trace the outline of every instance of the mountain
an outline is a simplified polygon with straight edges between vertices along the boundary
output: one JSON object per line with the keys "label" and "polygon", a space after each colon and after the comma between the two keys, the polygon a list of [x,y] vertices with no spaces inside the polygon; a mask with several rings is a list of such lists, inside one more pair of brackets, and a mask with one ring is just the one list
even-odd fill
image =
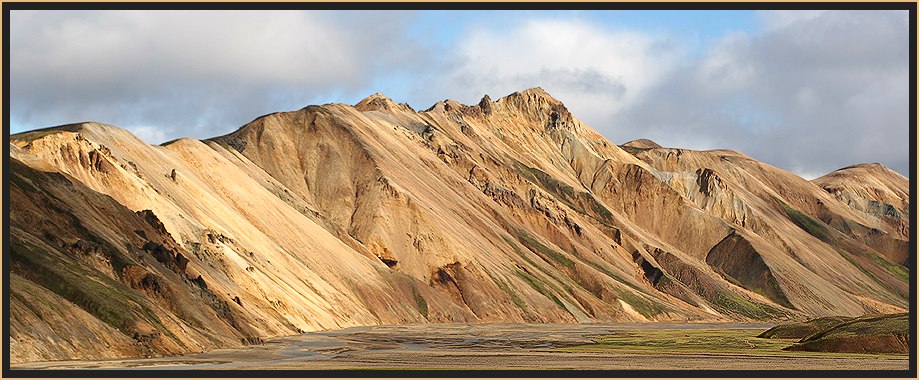
{"label": "mountain", "polygon": [[11,135],[10,164],[11,362],[180,354],[260,342],[268,337],[360,325],[462,322],[556,323],[597,322],[801,320],[820,316],[902,312],[909,307],[908,180],[884,168],[844,169],[811,182],[737,152],[672,149],[644,139],[618,147],[572,115],[563,104],[538,87],[469,106],[448,99],[420,112],[377,93],[355,105],[329,104],[261,116],[232,133],[207,140],[180,139],[152,147],[117,126],[86,122]]}

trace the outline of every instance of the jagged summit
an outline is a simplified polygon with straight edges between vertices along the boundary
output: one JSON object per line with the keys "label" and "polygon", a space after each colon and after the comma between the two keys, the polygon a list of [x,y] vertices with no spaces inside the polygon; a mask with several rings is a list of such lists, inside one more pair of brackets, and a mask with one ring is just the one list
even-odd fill
{"label": "jagged summit", "polygon": [[[447,113],[457,112],[468,117],[485,117],[492,114],[499,108],[506,114],[518,115],[530,120],[537,121],[549,128],[571,127],[576,125],[574,118],[562,102],[556,99],[539,86],[525,90],[514,92],[495,101],[486,93],[476,105],[469,105],[450,99],[438,101],[422,112]],[[355,104],[354,108],[362,112],[373,111],[403,111],[416,112],[405,103],[397,103],[388,97],[380,93],[375,93]]]}
{"label": "jagged summit", "polygon": [[552,102],[560,102],[541,87],[537,86],[520,91],[518,91],[508,95],[507,97],[520,96],[536,97],[545,99]]}
{"label": "jagged summit", "polygon": [[478,104],[479,107],[485,115],[492,113],[494,108],[494,103],[489,96],[490,95],[485,94]]}
{"label": "jagged summit", "polygon": [[534,87],[524,90],[514,92],[499,99],[499,102],[517,103],[522,101],[525,102],[530,102],[545,103],[553,105],[563,105],[562,102],[555,98],[546,91],[540,87]]}
{"label": "jagged summit", "polygon": [[549,120],[552,124],[553,128],[572,123],[573,117],[565,105],[560,101],[549,95],[546,91],[539,87],[535,87],[520,92],[516,92],[499,99],[498,103],[514,109],[525,117],[531,120],[543,122]]}

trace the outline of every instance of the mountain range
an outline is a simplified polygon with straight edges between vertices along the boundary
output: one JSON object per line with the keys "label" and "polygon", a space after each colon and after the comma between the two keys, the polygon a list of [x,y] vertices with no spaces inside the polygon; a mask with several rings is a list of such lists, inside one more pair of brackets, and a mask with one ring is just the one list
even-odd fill
{"label": "mountain range", "polygon": [[174,355],[258,343],[270,337],[362,325],[438,323],[525,323],[790,321],[816,317],[904,312],[909,308],[910,250],[909,179],[876,163],[846,167],[810,181],[735,151],[666,148],[646,139],[615,145],[570,113],[564,104],[537,87],[470,106],[446,99],[421,112],[376,93],[354,105],[328,104],[262,116],[227,135],[204,140],[179,139],[156,146],[145,143],[124,129],[92,121],[15,134],[10,137],[9,198],[10,353],[12,362]]}

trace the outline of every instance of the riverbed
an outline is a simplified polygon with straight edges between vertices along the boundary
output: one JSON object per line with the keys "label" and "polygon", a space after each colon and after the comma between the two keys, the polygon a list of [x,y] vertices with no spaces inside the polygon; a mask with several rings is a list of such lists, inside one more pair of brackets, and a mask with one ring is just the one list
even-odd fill
{"label": "riverbed", "polygon": [[465,369],[482,370],[509,369],[678,370],[846,370],[906,370],[909,364],[908,356],[792,352],[780,350],[794,341],[755,338],[771,324],[682,324],[648,323],[644,324],[436,324],[356,327],[339,330],[311,332],[300,335],[266,340],[264,344],[231,349],[220,349],[198,354],[153,358],[94,361],[65,361],[16,364],[12,369],[120,369],[155,370],[172,369],[195,370],[261,370],[422,369]]}

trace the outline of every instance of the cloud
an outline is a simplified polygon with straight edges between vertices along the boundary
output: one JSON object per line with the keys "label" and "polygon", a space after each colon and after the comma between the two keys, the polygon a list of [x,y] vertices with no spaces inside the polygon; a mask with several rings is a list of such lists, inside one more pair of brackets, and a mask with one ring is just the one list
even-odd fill
{"label": "cloud", "polygon": [[761,12],[765,27],[763,33],[727,35],[698,60],[676,70],[632,105],[609,118],[618,126],[607,135],[621,141],[642,137],[651,138],[666,146],[694,148],[728,148],[741,151],[770,164],[810,177],[856,163],[880,162],[907,176],[909,169],[909,48],[908,18],[906,12],[827,11],[810,13]]}
{"label": "cloud", "polygon": [[149,138],[206,137],[227,132],[260,114],[305,106],[312,101],[360,91],[380,73],[414,69],[415,46],[404,38],[404,28],[388,26],[408,24],[412,14],[389,12],[208,11],[71,11],[63,12],[11,11],[11,68],[12,118],[20,125],[38,127],[82,120],[97,120],[126,127],[139,126],[160,128],[162,133],[148,134]]}
{"label": "cloud", "polygon": [[537,17],[516,24],[470,29],[437,71],[437,76],[423,82],[464,103],[475,103],[485,92],[493,97],[539,85],[564,102],[577,116],[617,143],[639,138],[652,138],[665,145],[697,149],[727,148],[741,151],[756,158],[807,177],[859,162],[880,162],[906,175],[909,169],[908,110],[908,13],[900,12],[840,11],[786,12],[759,12],[762,30],[727,33],[701,53],[682,50],[688,44],[679,36],[610,28],[576,18],[560,19]]}
{"label": "cloud", "polygon": [[777,30],[785,28],[797,23],[804,23],[811,22],[827,13],[827,10],[772,10],[774,11],[761,12],[766,17],[762,17],[763,26],[770,30]]}
{"label": "cloud", "polygon": [[379,90],[422,109],[445,97],[474,104],[486,93],[494,98],[539,85],[564,102],[574,114],[617,143],[648,137],[668,146],[698,149],[725,148],[741,151],[767,163],[810,177],[859,162],[880,162],[907,176],[909,169],[909,37],[907,12],[869,11],[759,12],[760,29],[728,32],[714,42],[700,45],[697,37],[676,31],[627,28],[569,14],[534,12],[511,15],[485,12],[464,13],[458,22],[441,14],[435,20],[413,12],[305,11],[77,11],[57,12],[11,11],[11,115],[14,128],[35,128],[84,120],[108,122],[132,130],[152,144],[179,137],[205,138],[225,134],[259,115],[331,101],[354,101]]}
{"label": "cloud", "polygon": [[610,30],[580,19],[561,19],[537,18],[523,21],[508,29],[479,28],[472,30],[462,39],[433,82],[453,99],[468,103],[475,103],[485,94],[496,97],[531,87],[542,87],[569,106],[573,113],[583,119],[598,119],[629,104],[641,95],[643,91],[653,86],[674,66],[678,48],[674,42],[665,37],[625,30]]}
{"label": "cloud", "polygon": [[126,129],[137,137],[144,141],[164,141],[168,140],[168,136],[165,133],[163,129],[155,127],[147,126],[131,126]]}

